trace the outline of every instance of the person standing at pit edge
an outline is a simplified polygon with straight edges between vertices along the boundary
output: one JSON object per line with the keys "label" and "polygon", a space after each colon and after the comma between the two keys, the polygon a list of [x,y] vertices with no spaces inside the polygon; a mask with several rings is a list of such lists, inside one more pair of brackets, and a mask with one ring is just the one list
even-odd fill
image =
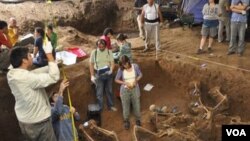
{"label": "person standing at pit edge", "polygon": [[54,31],[53,29],[53,25],[51,24],[49,25],[47,25],[46,32],[46,36],[51,42],[53,49],[52,53],[54,58],[56,58],[56,54],[57,40],[58,40],[57,35]]}
{"label": "person standing at pit edge", "polygon": [[13,17],[11,17],[9,21],[8,34],[10,41],[12,45],[12,46],[16,46],[14,45],[18,42],[19,32],[19,27],[17,26],[17,22],[15,18]]}
{"label": "person standing at pit edge", "polygon": [[132,102],[133,110],[134,114],[136,118],[136,124],[137,126],[141,126],[140,115],[141,117],[140,110],[140,91],[139,87],[138,82],[142,77],[142,74],[137,64],[131,64],[129,59],[126,55],[122,55],[120,59],[119,64],[120,67],[117,73],[115,80],[116,83],[121,84],[120,90],[121,96],[122,105],[124,122],[124,126],[127,131],[130,127],[129,117],[130,111],[130,106]]}
{"label": "person standing at pit edge", "polygon": [[208,0],[210,1],[206,4],[204,6],[202,11],[203,15],[203,23],[201,33],[202,37],[200,43],[200,45],[197,51],[197,54],[200,54],[205,53],[203,49],[204,46],[206,42],[207,38],[208,37],[209,37],[209,41],[207,51],[208,49],[208,53],[211,53],[212,51],[212,44],[214,39],[217,34],[217,28],[219,24],[219,19],[218,21],[220,14],[221,16],[221,11],[219,6],[216,2],[215,4],[215,0]]}
{"label": "person standing at pit edge", "polygon": [[159,5],[154,2],[154,0],[146,0],[149,2],[143,6],[142,10],[141,19],[142,25],[144,25],[145,31],[145,37],[146,35],[145,44],[145,49],[142,51],[145,52],[149,49],[150,41],[151,36],[153,35],[155,40],[156,51],[160,51],[160,22],[163,22],[163,19],[161,11]]}
{"label": "person standing at pit edge", "polygon": [[114,69],[114,61],[112,53],[112,51],[106,48],[106,44],[105,40],[101,39],[99,39],[96,43],[97,49],[93,50],[91,53],[89,65],[91,77],[91,81],[95,84],[96,88],[96,94],[97,100],[100,110],[104,109],[103,108],[103,98],[104,90],[107,97],[107,101],[108,109],[112,111],[117,111],[117,110],[114,106],[114,97],[112,87],[113,80],[112,77],[112,73]]}
{"label": "person standing at pit edge", "polygon": [[[230,7],[230,3],[229,1],[231,0],[219,0],[219,6],[221,10],[222,15],[221,16],[219,19],[219,23],[218,36],[218,42],[223,42],[223,40],[227,41],[228,43],[230,40],[230,13],[231,11],[229,7]],[[224,26],[225,28],[226,34],[226,38],[223,37]]]}
{"label": "person standing at pit edge", "polygon": [[43,48],[47,57],[48,61],[48,66],[30,71],[29,70],[32,66],[32,57],[30,53],[28,48],[22,47],[17,47],[12,50],[10,56],[10,61],[13,67],[7,74],[8,83],[10,87],[11,91],[15,98],[15,112],[20,125],[21,131],[27,141],[57,141],[53,129],[51,119],[51,108],[45,88],[50,85],[55,83],[59,80],[60,76],[60,72],[58,67],[52,55],[52,46],[44,46]]}
{"label": "person standing at pit edge", "polygon": [[136,11],[137,13],[137,22],[139,30],[139,37],[143,39],[144,41],[145,37],[144,33],[143,24],[141,22],[141,17],[142,9],[143,5],[147,4],[147,0],[135,0],[134,7],[135,10],[138,10]]}
{"label": "person standing at pit edge", "polygon": [[[243,56],[243,54],[245,47],[245,34],[247,22],[247,16],[246,11],[249,5],[249,0],[232,0],[232,2],[230,8],[232,12],[231,21],[231,36],[230,43],[227,55],[231,55],[235,53],[238,53],[239,56]],[[237,35],[239,38],[238,44],[237,41]]]}

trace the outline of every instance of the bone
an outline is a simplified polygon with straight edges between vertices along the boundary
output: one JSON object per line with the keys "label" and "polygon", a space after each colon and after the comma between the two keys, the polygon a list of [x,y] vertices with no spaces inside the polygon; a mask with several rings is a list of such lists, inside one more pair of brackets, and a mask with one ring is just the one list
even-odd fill
{"label": "bone", "polygon": [[228,103],[228,99],[227,95],[223,95],[220,91],[220,87],[215,87],[211,89],[210,88],[209,95],[210,95],[212,99],[214,99],[217,104],[216,105],[213,109],[215,111],[222,110],[220,111],[227,109],[228,109],[229,105]]}
{"label": "bone", "polygon": [[163,113],[167,113],[168,111],[166,110],[168,110],[167,106],[160,107],[153,104],[151,106],[150,104],[149,110],[152,112]]}
{"label": "bone", "polygon": [[[97,126],[95,121],[94,120],[90,120],[89,122],[88,120],[88,126],[90,130],[96,133],[101,134],[104,136],[112,138],[112,141],[119,141],[119,140],[116,133],[113,131],[109,131],[105,129],[101,128]],[[85,137],[89,139],[89,141],[95,141],[85,130],[83,126],[82,125],[78,128],[80,128],[85,136]]]}

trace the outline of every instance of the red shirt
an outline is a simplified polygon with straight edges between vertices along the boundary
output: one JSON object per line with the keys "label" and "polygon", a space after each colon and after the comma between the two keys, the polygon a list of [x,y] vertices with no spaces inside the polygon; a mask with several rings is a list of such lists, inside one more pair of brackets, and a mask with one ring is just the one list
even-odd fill
{"label": "red shirt", "polygon": [[0,33],[0,48],[2,44],[3,45],[4,45],[8,47],[9,48],[13,47],[12,46],[9,40],[5,34],[1,32]]}
{"label": "red shirt", "polygon": [[100,39],[102,39],[106,41],[106,45],[107,49],[112,50],[111,43],[111,42],[110,38],[104,35],[103,36],[102,35]]}

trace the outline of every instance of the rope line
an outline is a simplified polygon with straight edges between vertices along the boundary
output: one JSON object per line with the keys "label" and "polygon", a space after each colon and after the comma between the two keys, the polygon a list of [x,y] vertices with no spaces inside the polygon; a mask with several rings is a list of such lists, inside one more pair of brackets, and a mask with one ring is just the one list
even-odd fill
{"label": "rope line", "polygon": [[179,53],[165,50],[164,51],[166,55],[166,52],[177,55],[185,57],[198,61],[199,60],[213,64],[226,67],[229,68],[243,71],[248,72],[250,72],[250,70],[242,68],[229,65],[228,65],[221,63],[205,59],[192,56]]}

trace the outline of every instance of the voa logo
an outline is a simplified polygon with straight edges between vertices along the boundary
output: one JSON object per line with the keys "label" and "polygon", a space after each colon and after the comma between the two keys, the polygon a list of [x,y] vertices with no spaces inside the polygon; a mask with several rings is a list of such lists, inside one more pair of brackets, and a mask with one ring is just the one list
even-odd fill
{"label": "voa logo", "polygon": [[244,129],[239,129],[241,130],[237,129],[226,129],[227,135],[229,136],[233,135],[234,136],[246,136],[246,133]]}

